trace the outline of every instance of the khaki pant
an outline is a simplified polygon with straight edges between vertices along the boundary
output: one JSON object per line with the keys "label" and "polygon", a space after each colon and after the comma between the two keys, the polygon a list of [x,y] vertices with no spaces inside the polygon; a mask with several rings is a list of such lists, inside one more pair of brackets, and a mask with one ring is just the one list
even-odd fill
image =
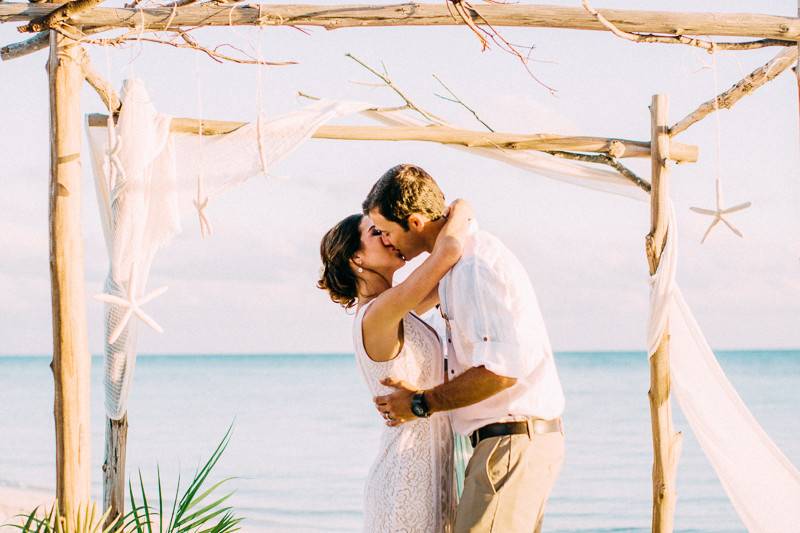
{"label": "khaki pant", "polygon": [[537,533],[541,531],[545,505],[560,470],[564,457],[564,435],[558,432],[535,434],[530,437],[526,434],[494,437],[479,442],[466,469],[463,493],[457,509],[454,533]]}

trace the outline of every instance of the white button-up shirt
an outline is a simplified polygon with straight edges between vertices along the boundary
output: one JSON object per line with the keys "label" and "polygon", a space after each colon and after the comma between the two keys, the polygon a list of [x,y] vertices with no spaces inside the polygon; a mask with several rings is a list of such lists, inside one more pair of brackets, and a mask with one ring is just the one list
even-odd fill
{"label": "white button-up shirt", "polygon": [[440,310],[447,324],[446,344],[448,363],[448,378],[453,378],[470,368],[482,366],[498,375],[515,378],[516,382],[512,387],[473,405],[451,411],[452,425],[457,432],[466,435],[487,424],[531,416],[547,419],[560,417],[564,408],[564,397],[548,336],[534,290],[526,271],[519,261],[497,238],[474,225],[465,245],[462,258],[442,280],[439,286]]}

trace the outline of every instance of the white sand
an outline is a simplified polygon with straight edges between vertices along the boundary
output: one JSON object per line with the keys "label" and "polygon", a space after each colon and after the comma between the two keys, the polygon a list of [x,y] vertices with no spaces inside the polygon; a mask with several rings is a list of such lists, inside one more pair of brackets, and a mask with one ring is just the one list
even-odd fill
{"label": "white sand", "polygon": [[0,526],[15,521],[15,516],[23,513],[27,514],[38,506],[49,508],[55,499],[53,495],[46,492],[0,486]]}

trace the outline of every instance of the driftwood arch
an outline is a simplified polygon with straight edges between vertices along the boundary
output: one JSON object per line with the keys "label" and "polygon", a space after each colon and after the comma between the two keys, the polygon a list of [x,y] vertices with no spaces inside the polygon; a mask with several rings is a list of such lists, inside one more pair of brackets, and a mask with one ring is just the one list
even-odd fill
{"label": "driftwood arch", "polygon": [[[183,27],[212,26],[318,26],[330,29],[363,27],[468,25],[475,32],[494,27],[541,27],[605,31],[634,42],[690,45],[709,50],[747,50],[771,46],[784,48],[772,60],[670,125],[667,96],[655,95],[651,101],[651,139],[635,141],[610,137],[571,137],[543,134],[515,134],[430,127],[323,126],[313,135],[318,138],[362,140],[411,140],[544,151],[583,161],[610,165],[651,196],[651,226],[646,237],[646,252],[651,274],[657,270],[666,235],[669,197],[668,161],[691,162],[698,160],[697,147],[678,142],[673,138],[718,109],[731,107],[739,100],[799,62],[800,18],[755,14],[661,12],[626,10],[596,10],[585,0],[582,7],[490,4],[471,5],[462,0],[448,0],[441,4],[353,5],[332,6],[247,4],[178,0],[162,8],[99,8],[100,0],[73,0],[64,4],[0,2],[0,23],[20,22],[19,31],[29,37],[0,48],[2,60],[18,58],[49,47],[48,75],[50,84],[51,154],[49,200],[55,406],[57,500],[63,510],[74,510],[89,498],[90,477],[89,446],[89,369],[84,294],[83,255],[79,217],[81,176],[80,155],[83,120],[78,97],[84,79],[96,89],[111,114],[119,111],[120,101],[109,85],[93,71],[81,43],[93,43],[91,36],[115,29],[172,31],[181,36]],[[669,337],[667,333],[650,361],[650,402],[654,450],[652,531],[672,532],[675,503],[675,475],[681,444],[680,434],[674,432],[670,410]],[[127,419],[107,421],[106,458],[103,468],[105,505],[120,513],[124,504],[124,462]],[[651,182],[626,173],[618,159],[627,157],[650,157]],[[234,122],[202,121],[202,134],[224,134],[242,125]],[[195,119],[174,119],[172,128],[184,132],[199,132],[201,122]],[[706,35],[748,39],[742,42],[711,42]],[[187,37],[181,47],[207,51]],[[91,116],[90,124],[105,120],[104,116]]]}

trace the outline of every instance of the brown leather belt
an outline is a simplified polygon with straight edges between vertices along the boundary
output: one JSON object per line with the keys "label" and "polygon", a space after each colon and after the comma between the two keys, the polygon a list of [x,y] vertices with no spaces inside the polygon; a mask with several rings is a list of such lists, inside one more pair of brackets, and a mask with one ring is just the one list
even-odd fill
{"label": "brown leather belt", "polygon": [[473,448],[481,441],[493,437],[520,434],[526,434],[530,436],[534,434],[541,434],[555,432],[562,432],[562,423],[560,418],[557,418],[548,420],[536,418],[531,418],[526,421],[508,422],[493,423],[482,427],[471,433],[469,437]]}

